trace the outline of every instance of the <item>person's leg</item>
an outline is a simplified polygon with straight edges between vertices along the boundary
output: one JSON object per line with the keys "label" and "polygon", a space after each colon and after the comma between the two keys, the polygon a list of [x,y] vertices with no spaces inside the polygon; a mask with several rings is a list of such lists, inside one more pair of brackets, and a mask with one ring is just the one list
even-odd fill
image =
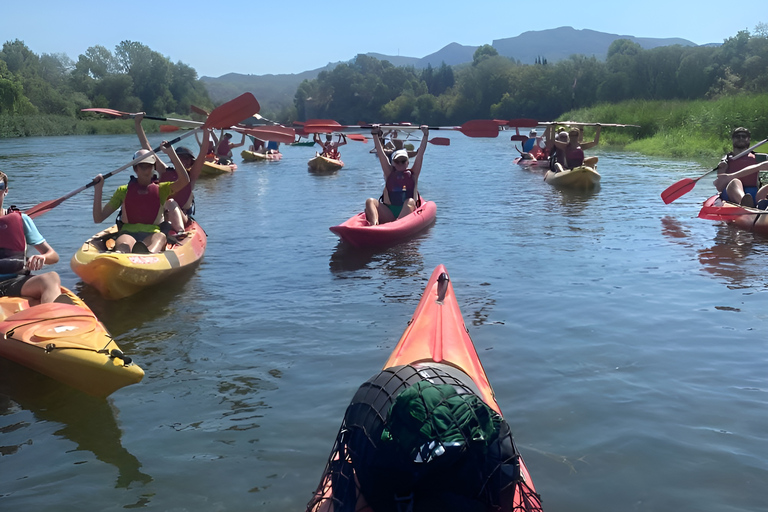
{"label": "person's leg", "polygon": [[412,198],[406,199],[406,201],[398,217],[398,219],[402,218],[406,216],[415,211],[416,207],[416,201]]}
{"label": "person's leg", "polygon": [[583,162],[583,165],[586,166],[594,168],[596,165],[598,161],[598,157],[594,156],[590,156],[592,157],[586,157]]}
{"label": "person's leg", "polygon": [[378,206],[379,201],[372,198],[366,199],[365,209],[366,219],[370,225],[376,225],[379,223]]}
{"label": "person's leg", "polygon": [[157,232],[149,235],[143,241],[150,253],[158,253],[162,251],[167,243],[167,238],[165,234],[161,232]]}
{"label": "person's leg", "polygon": [[730,201],[737,204],[740,204],[745,195],[745,193],[742,182],[738,179],[732,179],[726,187],[726,192]]}
{"label": "person's leg", "polygon": [[43,274],[35,275],[25,282],[21,289],[21,295],[27,297],[39,300],[40,303],[49,303],[54,301],[61,293],[61,284],[59,275],[55,272],[48,272]]}
{"label": "person's leg", "polygon": [[123,253],[130,253],[137,240],[131,235],[126,233],[123,233],[118,236],[115,242],[114,252]]}
{"label": "person's leg", "polygon": [[165,220],[170,223],[174,231],[179,232],[184,231],[185,221],[183,213],[181,209],[174,199],[168,199],[165,204]]}

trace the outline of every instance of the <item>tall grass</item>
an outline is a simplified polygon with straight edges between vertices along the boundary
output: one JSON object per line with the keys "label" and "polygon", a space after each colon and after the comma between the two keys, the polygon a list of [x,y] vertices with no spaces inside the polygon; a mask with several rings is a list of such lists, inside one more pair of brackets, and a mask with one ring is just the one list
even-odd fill
{"label": "tall grass", "polygon": [[[735,127],[744,126],[751,130],[753,143],[768,137],[768,94],[731,96],[713,100],[677,101],[651,101],[635,100],[614,104],[601,104],[591,108],[567,112],[560,118],[580,121],[640,125],[642,128],[605,128],[600,140],[605,144],[623,146],[627,149],[647,154],[708,160],[719,157],[731,150],[730,133]],[[767,151],[768,146],[764,146],[758,150]]]}

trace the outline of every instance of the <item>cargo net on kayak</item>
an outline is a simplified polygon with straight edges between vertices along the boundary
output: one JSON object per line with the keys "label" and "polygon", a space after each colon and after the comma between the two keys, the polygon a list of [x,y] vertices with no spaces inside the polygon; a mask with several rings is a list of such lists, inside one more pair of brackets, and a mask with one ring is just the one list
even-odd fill
{"label": "cargo net on kayak", "polygon": [[459,511],[541,511],[540,498],[526,481],[521,469],[521,461],[508,424],[500,415],[486,405],[469,386],[475,386],[465,374],[450,366],[430,362],[429,366],[399,366],[387,369],[370,379],[359,388],[347,410],[321,481],[306,509],[313,512],[414,512],[438,510],[442,512]]}

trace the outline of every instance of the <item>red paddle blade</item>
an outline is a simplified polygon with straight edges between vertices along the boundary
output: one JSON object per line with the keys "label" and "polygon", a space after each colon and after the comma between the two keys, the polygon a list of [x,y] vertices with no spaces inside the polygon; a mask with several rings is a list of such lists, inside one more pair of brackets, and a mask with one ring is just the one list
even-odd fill
{"label": "red paddle blade", "polygon": [[445,146],[449,146],[451,142],[452,141],[448,138],[441,137],[438,137],[428,140],[429,143],[436,145]]}
{"label": "red paddle blade", "polygon": [[268,127],[239,128],[235,130],[238,132],[253,136],[259,139],[284,143],[293,143],[295,139],[295,133],[293,129],[279,126],[272,126]]}
{"label": "red paddle blade", "polygon": [[24,212],[31,218],[35,218],[45,213],[54,208],[60,204],[66,199],[60,197],[59,199],[46,201],[38,204]]}
{"label": "red paddle blade", "polygon": [[201,108],[194,105],[190,105],[190,110],[193,112],[207,117],[210,113],[206,110]]}
{"label": "red paddle blade", "polygon": [[129,116],[132,114],[112,109],[104,108],[87,108],[85,109],[81,109],[81,111],[88,112],[96,112],[114,116],[118,117]]}
{"label": "red paddle blade", "polygon": [[225,103],[213,110],[203,125],[206,128],[228,128],[253,115],[259,112],[260,106],[258,102],[252,93],[245,93],[226,103]]}
{"label": "red paddle blade", "polygon": [[167,133],[174,132],[180,130],[180,127],[171,125],[160,125],[160,132]]}
{"label": "red paddle blade", "polygon": [[512,141],[516,141],[523,142],[527,140],[529,138],[524,135],[517,134],[519,135],[515,135],[511,136],[510,140]]}
{"label": "red paddle blade", "polygon": [[498,137],[499,131],[498,125],[492,120],[473,120],[465,123],[456,129],[469,137],[486,137],[493,138]]}
{"label": "red paddle blade", "polygon": [[342,126],[334,120],[322,119],[310,119],[303,123],[305,125],[313,125],[334,126]]}
{"label": "red paddle blade", "polygon": [[513,127],[534,128],[538,125],[538,121],[534,119],[524,118],[520,118],[516,119],[508,120],[507,125]]}
{"label": "red paddle blade", "polygon": [[360,134],[349,134],[345,136],[352,140],[359,141],[364,143],[368,143],[368,138]]}
{"label": "red paddle blade", "polygon": [[696,184],[696,180],[690,178],[686,178],[677,182],[666,189],[661,193],[661,197],[665,204],[669,204],[692,190]]}

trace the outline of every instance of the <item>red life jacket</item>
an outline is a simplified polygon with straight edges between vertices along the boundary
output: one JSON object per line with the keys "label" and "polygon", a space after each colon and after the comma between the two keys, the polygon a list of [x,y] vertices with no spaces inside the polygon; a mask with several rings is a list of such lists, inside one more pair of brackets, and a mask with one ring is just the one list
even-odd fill
{"label": "red life jacket", "polygon": [[[756,157],[754,153],[750,153],[740,158],[728,162],[727,174],[733,173],[741,170],[756,163]],[[752,174],[739,179],[744,187],[759,187],[759,172],[755,172]]]}
{"label": "red life jacket", "polygon": [[409,170],[403,172],[393,172],[388,175],[386,182],[386,188],[388,192],[389,200],[391,205],[400,206],[404,204],[407,199],[414,197],[415,183],[411,171]]}
{"label": "red life jacket", "polygon": [[25,257],[27,248],[22,215],[18,209],[11,208],[5,215],[0,216],[0,258],[12,258],[16,259]]}
{"label": "red life jacket", "polygon": [[[186,186],[172,196],[180,207],[184,209],[192,194],[192,187],[190,182]],[[168,167],[160,177],[159,182],[175,182],[178,178],[178,174],[174,167]]]}
{"label": "red life jacket", "polygon": [[156,225],[161,215],[163,206],[160,202],[159,184],[152,183],[145,188],[141,187],[135,177],[132,176],[127,188],[127,193],[123,205],[123,222],[133,224],[141,224]]}
{"label": "red life jacket", "polygon": [[578,167],[582,165],[584,160],[584,154],[583,150],[579,147],[571,149],[569,148],[566,152],[565,156],[567,164],[567,168],[572,169]]}
{"label": "red life jacket", "polygon": [[328,142],[323,145],[323,155],[329,158],[338,160],[340,155],[338,151],[332,142]]}
{"label": "red life jacket", "polygon": [[226,158],[227,157],[228,157],[230,151],[228,138],[227,140],[226,137],[224,140],[220,141],[220,142],[216,150],[216,152],[217,156]]}

